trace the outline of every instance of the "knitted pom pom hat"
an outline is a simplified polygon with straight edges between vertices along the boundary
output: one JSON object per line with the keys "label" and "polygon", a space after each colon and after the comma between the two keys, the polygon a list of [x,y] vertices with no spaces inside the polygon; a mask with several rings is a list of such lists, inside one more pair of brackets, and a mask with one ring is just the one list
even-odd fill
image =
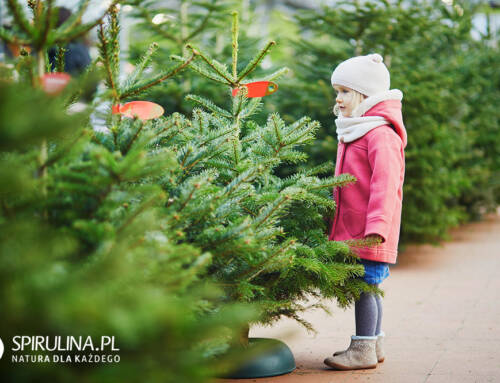
{"label": "knitted pom pom hat", "polygon": [[382,55],[377,54],[371,54],[364,56],[359,56],[351,58],[339,64],[332,73],[331,80],[332,85],[339,85],[347,87],[357,91],[367,96],[371,96],[381,92],[388,91],[390,87],[390,75],[388,70],[383,61]]}

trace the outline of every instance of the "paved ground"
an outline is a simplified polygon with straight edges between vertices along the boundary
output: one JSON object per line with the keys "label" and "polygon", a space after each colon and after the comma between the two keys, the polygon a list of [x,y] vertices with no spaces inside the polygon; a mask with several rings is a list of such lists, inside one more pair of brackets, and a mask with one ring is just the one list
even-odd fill
{"label": "paved ground", "polygon": [[219,380],[224,383],[248,382],[269,383],[297,383],[309,382],[320,383],[349,382],[420,383],[500,382],[500,215],[488,217],[484,222],[468,224],[451,232],[452,240],[437,248],[429,245],[408,247],[399,257],[398,264],[391,268],[391,275],[381,286],[385,291],[383,329],[386,333],[386,360],[375,369],[344,372],[327,369],[322,363],[323,359],[334,351],[346,348],[354,328],[353,307],[344,311],[332,304],[334,315],[330,317],[321,312],[311,312],[305,317],[314,324],[319,334],[309,334],[292,321],[283,320],[271,328],[253,328],[250,336],[273,337],[286,341],[295,355],[297,369],[291,374],[270,378],[239,380]]}

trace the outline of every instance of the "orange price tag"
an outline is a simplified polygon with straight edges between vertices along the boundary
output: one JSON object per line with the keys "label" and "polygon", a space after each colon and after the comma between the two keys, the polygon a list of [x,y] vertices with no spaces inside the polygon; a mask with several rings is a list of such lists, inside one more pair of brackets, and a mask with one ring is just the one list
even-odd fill
{"label": "orange price tag", "polygon": [[[242,83],[242,87],[246,87],[248,91],[247,96],[248,98],[263,97],[272,94],[277,91],[278,87],[276,83],[268,81],[259,81],[251,83],[243,84]],[[238,94],[241,88],[236,88],[232,90],[232,95],[235,96]]]}
{"label": "orange price tag", "polygon": [[121,105],[112,105],[112,114],[120,114],[127,117],[132,118],[136,117],[142,120],[148,120],[157,118],[163,115],[164,111],[163,107],[155,103],[147,101],[134,101]]}
{"label": "orange price tag", "polygon": [[69,74],[61,72],[55,72],[53,73],[46,73],[41,77],[42,87],[45,92],[49,94],[57,94],[61,92],[65,88],[69,82],[71,78]]}

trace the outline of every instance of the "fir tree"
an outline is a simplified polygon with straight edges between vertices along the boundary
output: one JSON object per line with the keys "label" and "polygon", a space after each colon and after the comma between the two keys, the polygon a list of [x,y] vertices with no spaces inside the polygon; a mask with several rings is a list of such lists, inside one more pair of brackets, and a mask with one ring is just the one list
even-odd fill
{"label": "fir tree", "polygon": [[[30,31],[22,42],[35,48],[36,57],[25,54],[15,63],[20,75],[18,81],[7,77],[0,84],[0,157],[3,165],[0,171],[0,280],[3,323],[1,337],[9,351],[13,335],[72,336],[89,335],[96,339],[104,335],[115,336],[121,363],[103,363],[95,365],[30,363],[2,369],[2,378],[9,381],[49,380],[54,381],[132,381],[203,382],[227,364],[227,360],[211,358],[227,348],[227,338],[253,315],[250,307],[219,306],[220,292],[199,277],[210,262],[210,254],[190,244],[176,244],[178,229],[167,224],[170,216],[164,208],[169,197],[153,180],[162,178],[163,174],[181,171],[170,148],[152,148],[154,122],[144,123],[135,119],[110,118],[109,140],[94,132],[88,122],[88,112],[67,114],[68,101],[74,99],[72,85],[59,95],[47,95],[41,89],[38,80],[45,68],[36,64],[56,38],[38,44],[33,36],[41,36],[49,24],[52,2],[37,2],[33,9],[40,10],[32,23],[25,20],[18,3],[10,0],[9,5],[16,22],[14,30],[25,28]],[[109,14],[109,22],[100,29],[102,62],[110,89],[109,97],[117,102],[173,75],[178,67],[159,77],[130,79],[124,85],[118,80],[116,8],[112,7]],[[60,42],[67,43],[76,33],[69,32]],[[74,30],[84,30],[75,19]],[[45,145],[45,157],[38,155]]]}
{"label": "fir tree", "polygon": [[[238,70],[238,14],[234,11],[232,30],[232,62],[230,68],[191,44],[187,46],[197,58],[188,64],[190,68],[224,87],[229,98],[231,90],[240,89],[238,95],[232,98],[229,109],[216,105],[210,100],[197,95],[188,95],[188,99],[202,107],[194,109],[192,120],[177,114],[172,115],[163,126],[157,126],[162,135],[157,142],[158,147],[170,147],[176,152],[181,171],[165,177],[161,185],[170,196],[167,209],[171,210],[171,224],[176,224],[179,230],[179,241],[195,244],[214,256],[207,275],[225,289],[227,301],[258,302],[262,308],[258,322],[269,323],[283,316],[294,318],[311,330],[310,326],[299,314],[312,307],[325,307],[320,304],[309,305],[308,296],[335,298],[342,307],[350,304],[367,286],[357,278],[363,272],[348,244],[328,241],[323,216],[333,214],[334,204],[330,196],[333,187],[346,185],[354,181],[353,176],[327,177],[320,179],[318,175],[332,172],[332,166],[328,163],[283,179],[276,176],[273,172],[279,164],[292,164],[305,161],[307,157],[296,149],[312,142],[319,124],[305,117],[287,126],[277,113],[269,115],[265,125],[260,126],[250,118],[261,105],[260,98],[246,98],[244,83],[260,80],[270,81],[287,72],[286,67],[263,77],[250,79],[250,75],[269,52],[275,42],[269,42],[242,69]],[[181,56],[173,59],[186,62]],[[243,334],[244,341],[249,334]]]}

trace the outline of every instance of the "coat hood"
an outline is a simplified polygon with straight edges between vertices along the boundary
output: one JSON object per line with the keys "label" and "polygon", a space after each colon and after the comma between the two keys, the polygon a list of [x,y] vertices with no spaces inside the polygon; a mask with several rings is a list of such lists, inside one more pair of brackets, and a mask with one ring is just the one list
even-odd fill
{"label": "coat hood", "polygon": [[365,117],[370,116],[379,116],[385,118],[394,128],[401,139],[403,144],[403,149],[407,144],[407,134],[404,126],[402,114],[402,104],[401,102],[403,95],[401,91],[397,89],[393,89],[367,98],[353,111],[353,116],[361,116]]}

